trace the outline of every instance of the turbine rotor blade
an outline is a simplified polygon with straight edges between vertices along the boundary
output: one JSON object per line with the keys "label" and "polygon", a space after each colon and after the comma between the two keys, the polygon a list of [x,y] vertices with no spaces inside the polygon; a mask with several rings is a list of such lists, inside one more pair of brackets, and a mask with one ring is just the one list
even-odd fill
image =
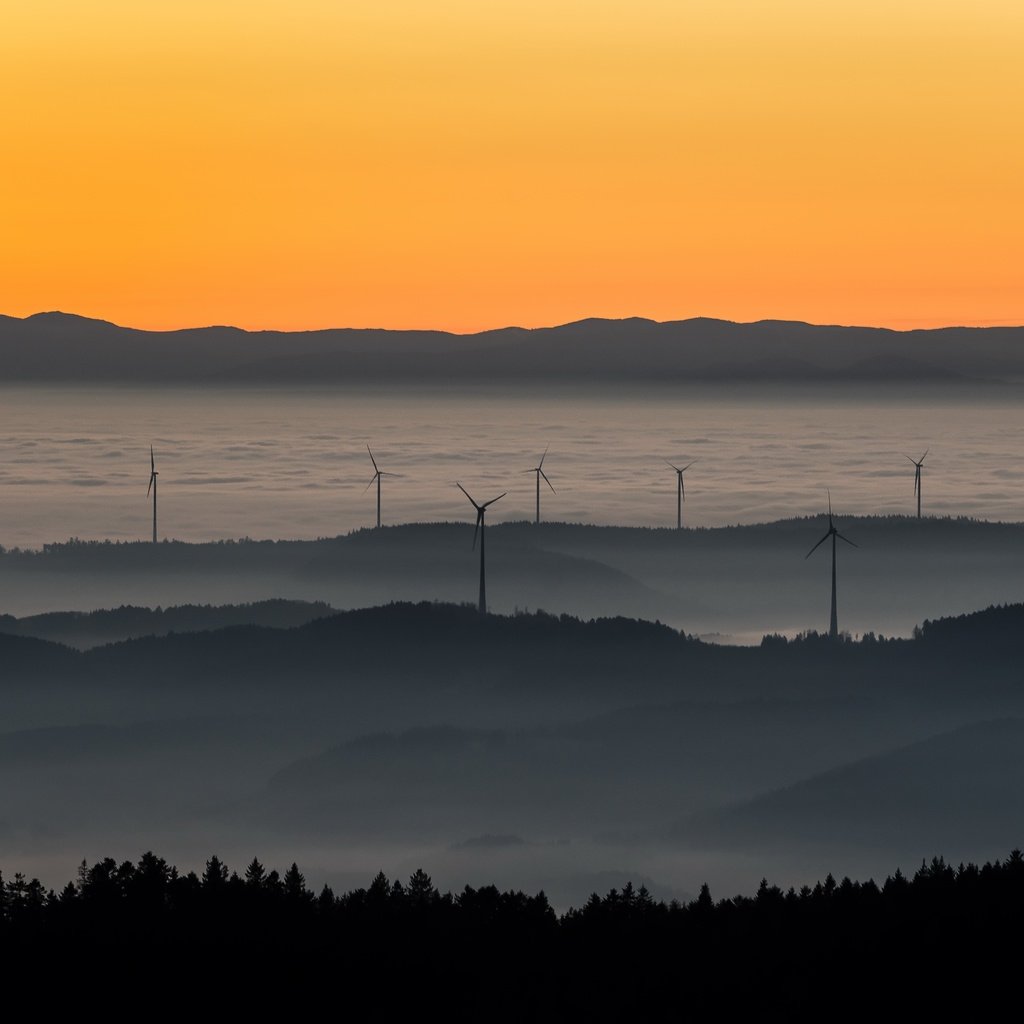
{"label": "turbine rotor blade", "polygon": [[844,541],[851,546],[859,547],[859,545],[851,541],[843,535],[837,531],[835,531],[835,536]]}
{"label": "turbine rotor blade", "polygon": [[683,472],[679,468],[667,460],[663,459],[666,465],[669,465],[674,471],[678,473]]}
{"label": "turbine rotor blade", "polygon": [[461,490],[470,501],[477,510],[479,514],[481,508],[469,494],[464,487],[463,488],[460,482],[456,482],[456,486]]}
{"label": "turbine rotor blade", "polygon": [[679,471],[680,473],[684,473],[693,465],[700,460],[693,460]]}
{"label": "turbine rotor blade", "polygon": [[485,503],[481,506],[479,506],[481,514],[489,506],[502,498],[507,495],[508,492],[503,492],[502,494],[493,499]]}
{"label": "turbine rotor blade", "polygon": [[151,472],[155,470],[155,461],[152,444],[151,447]]}
{"label": "turbine rotor blade", "polygon": [[542,468],[544,460],[545,459],[549,449],[549,446],[546,446],[545,450],[541,457],[539,464],[537,468],[539,470]]}
{"label": "turbine rotor blade", "polygon": [[549,487],[552,493],[557,493],[551,484],[549,480],[542,470],[538,470],[538,471],[545,481]]}
{"label": "turbine rotor blade", "polygon": [[475,546],[477,539],[484,517],[484,513],[482,508],[478,508],[478,512],[471,550],[475,550]]}
{"label": "turbine rotor blade", "polygon": [[926,450],[926,451],[922,456],[918,463],[918,465],[924,464],[923,463],[926,457],[930,450],[930,448]]}
{"label": "turbine rotor blade", "polygon": [[149,484],[147,488],[147,498],[151,491],[153,486],[155,473],[152,473],[149,480]]}
{"label": "turbine rotor blade", "polygon": [[373,464],[376,473],[380,471],[376,463],[368,444],[367,445],[367,450]]}
{"label": "turbine rotor blade", "polygon": [[364,492],[370,489],[377,480],[379,475],[379,470],[366,486],[364,489]]}
{"label": "turbine rotor blade", "polygon": [[811,554],[827,540],[831,535],[832,531],[829,531],[821,540],[820,539],[805,556],[805,559],[809,558]]}

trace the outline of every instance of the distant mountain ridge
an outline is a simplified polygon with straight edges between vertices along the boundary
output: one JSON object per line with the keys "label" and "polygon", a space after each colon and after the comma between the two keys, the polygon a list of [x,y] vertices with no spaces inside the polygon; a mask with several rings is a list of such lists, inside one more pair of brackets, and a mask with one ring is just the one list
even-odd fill
{"label": "distant mountain ridge", "polygon": [[613,320],[592,318],[549,328],[505,328],[464,335],[440,331],[341,328],[299,332],[247,331],[224,325],[159,332],[140,330],[60,312],[44,312],[21,319],[0,315],[0,381],[49,382],[219,383],[332,383],[415,380],[517,381],[858,380],[1024,379],[1024,327],[956,327],[900,332],[885,328],[825,325],[770,320],[742,323],[706,318],[661,322],[640,318]]}

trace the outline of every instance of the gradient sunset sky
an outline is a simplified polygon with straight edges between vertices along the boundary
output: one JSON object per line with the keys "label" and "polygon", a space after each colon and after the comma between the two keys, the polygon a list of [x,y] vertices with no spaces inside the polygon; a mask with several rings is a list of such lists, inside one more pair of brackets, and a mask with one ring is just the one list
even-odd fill
{"label": "gradient sunset sky", "polygon": [[35,0],[5,6],[0,34],[0,82],[5,100],[0,152],[0,312],[16,316],[55,308],[150,329],[228,323],[250,328],[432,327],[463,331],[514,324],[537,327],[590,316],[775,318],[906,327],[1024,322],[1024,5],[1018,0],[631,0],[367,0]]}

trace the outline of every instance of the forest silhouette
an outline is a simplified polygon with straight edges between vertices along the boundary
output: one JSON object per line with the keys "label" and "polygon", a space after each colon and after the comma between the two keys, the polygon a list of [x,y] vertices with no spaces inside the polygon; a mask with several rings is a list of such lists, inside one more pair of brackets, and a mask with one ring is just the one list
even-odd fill
{"label": "forest silhouette", "polygon": [[963,1003],[977,1010],[1014,988],[1024,913],[1024,856],[1016,849],[1005,859],[953,867],[937,856],[908,877],[897,869],[881,884],[828,877],[814,885],[784,890],[763,880],[755,894],[715,900],[705,884],[694,901],[665,903],[629,883],[557,916],[543,892],[501,891],[492,885],[441,893],[421,868],[404,883],[379,873],[367,886],[336,895],[327,885],[315,894],[294,862],[282,875],[254,858],[240,874],[212,855],[201,874],[180,871],[150,851],[137,860],[82,862],[77,877],[57,893],[20,874],[0,883],[0,951],[10,978],[49,976],[77,983],[99,971],[126,992],[156,984],[173,999],[195,989],[214,990],[247,1005],[275,996],[295,1004],[341,982],[352,998],[365,997],[386,1008],[403,1005],[459,1013],[475,1009],[491,1018],[524,1013],[543,1018],[580,1013],[633,1013],[662,1004],[678,1013],[749,1010],[828,1013],[875,1007],[926,1009]]}

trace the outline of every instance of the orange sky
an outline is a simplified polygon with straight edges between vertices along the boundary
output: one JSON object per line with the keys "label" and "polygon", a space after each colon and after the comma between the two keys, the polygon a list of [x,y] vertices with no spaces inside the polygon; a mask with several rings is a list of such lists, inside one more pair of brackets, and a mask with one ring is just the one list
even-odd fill
{"label": "orange sky", "polygon": [[181,0],[37,0],[7,7],[0,19],[0,226],[0,312],[19,315],[56,308],[151,329],[217,323],[288,329],[324,326],[440,327],[463,331],[510,324],[545,325],[590,316],[778,318],[897,326],[1024,322],[1024,6],[1017,0],[772,0]]}

